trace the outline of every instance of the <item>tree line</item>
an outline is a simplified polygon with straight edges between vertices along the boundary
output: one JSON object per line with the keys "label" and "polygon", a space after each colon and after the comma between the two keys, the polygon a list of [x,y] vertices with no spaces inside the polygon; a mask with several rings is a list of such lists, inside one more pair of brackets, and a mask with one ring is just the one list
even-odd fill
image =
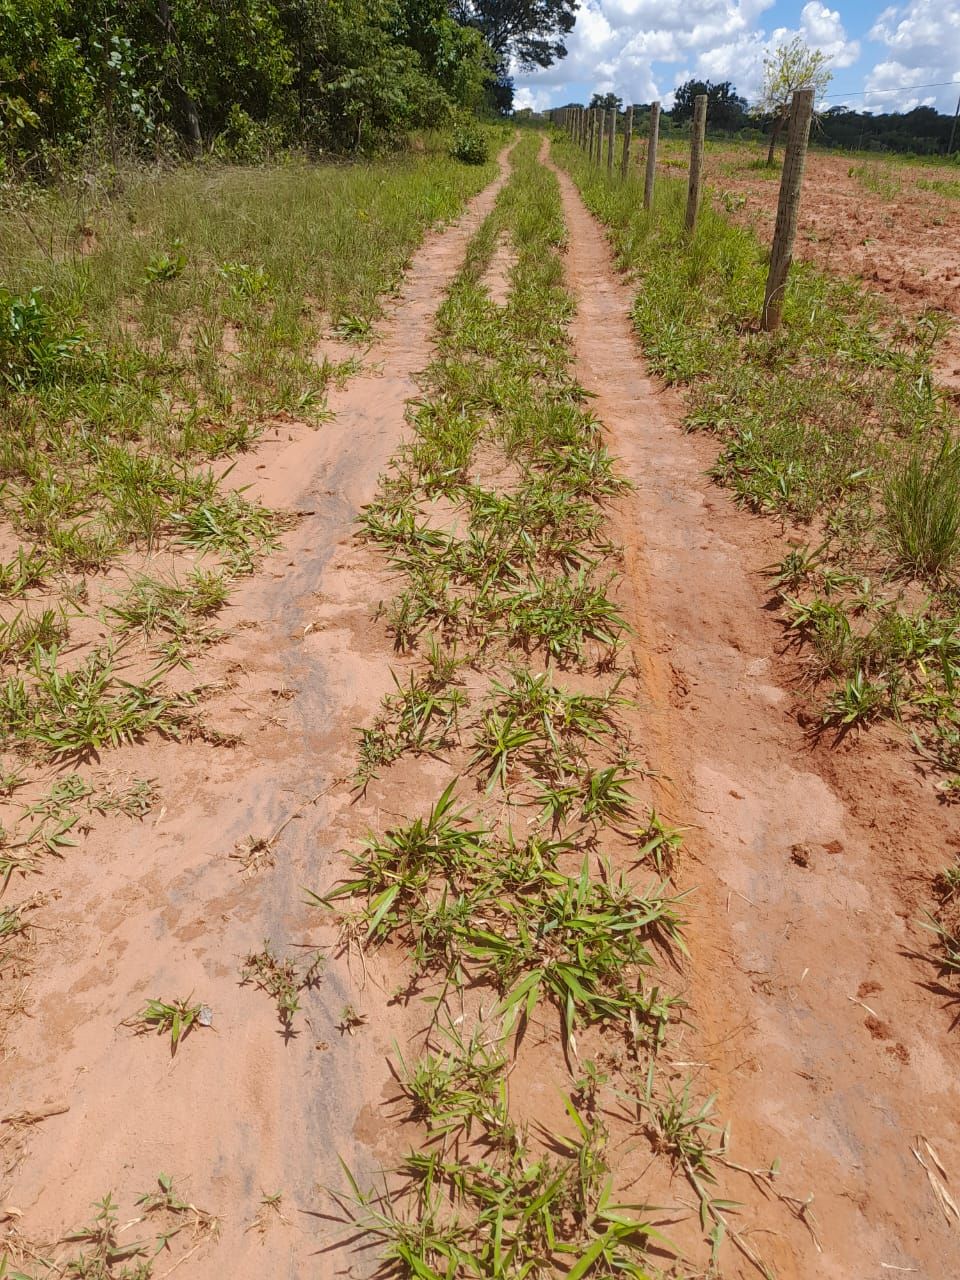
{"label": "tree line", "polygon": [[[775,147],[785,125],[794,90],[805,87],[813,88],[820,97],[832,79],[828,58],[819,50],[809,48],[798,36],[772,50],[765,59],[763,81],[758,100],[750,106],[729,80],[716,83],[706,80],[690,79],[676,88],[669,120],[674,126],[683,127],[693,117],[695,97],[707,95],[707,129],[713,133],[758,137],[765,133],[769,136],[768,163],[773,163]],[[836,106],[816,115],[810,141],[826,146],[930,155],[946,154],[957,139],[954,118],[925,105],[904,113],[873,114]],[[593,95],[589,107],[623,111],[622,98],[610,93]],[[649,110],[650,103],[634,106],[642,119]]]}
{"label": "tree line", "polygon": [[122,148],[149,152],[220,147],[243,159],[292,144],[314,151],[371,152],[396,143],[413,128],[444,124],[454,112],[502,111],[512,106],[511,61],[522,67],[547,66],[566,53],[563,38],[573,27],[579,0],[0,0],[0,163],[45,174],[95,140],[115,154]]}
{"label": "tree line", "polygon": [[[954,118],[929,106],[919,106],[907,112],[874,113],[853,110],[844,106],[834,106],[816,115],[811,135],[811,144],[843,149],[945,156],[953,133],[955,154],[960,150],[960,128],[954,129]],[[689,80],[675,90],[674,105],[667,117],[674,126],[682,127],[692,118],[694,98],[701,93],[708,96],[708,133],[755,138],[765,133],[773,139],[778,117],[773,112],[751,110],[730,82],[713,83],[709,81]],[[611,93],[593,95],[587,106],[623,111],[623,98]],[[649,112],[650,104],[633,104],[638,124]]]}

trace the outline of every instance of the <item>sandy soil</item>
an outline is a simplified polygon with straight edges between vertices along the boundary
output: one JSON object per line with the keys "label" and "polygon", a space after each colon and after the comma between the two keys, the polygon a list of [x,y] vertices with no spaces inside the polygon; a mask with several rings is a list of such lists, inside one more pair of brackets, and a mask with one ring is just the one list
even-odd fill
{"label": "sandy soil", "polygon": [[[189,1199],[220,1219],[220,1242],[206,1241],[177,1268],[182,1277],[332,1276],[344,1263],[320,1252],[333,1238],[319,1187],[343,1185],[340,1156],[368,1183],[387,1154],[379,1104],[393,1091],[386,1061],[394,1041],[405,1042],[404,1009],[388,1001],[395,982],[372,961],[361,971],[345,957],[330,960],[318,989],[305,994],[292,1041],[283,1035],[267,995],[237,985],[242,959],[270,938],[281,953],[302,945],[337,949],[304,901],[303,886],[324,891],[344,867],[339,851],[383,818],[352,799],[345,777],[354,769],[354,725],[370,720],[390,682],[387,662],[371,633],[371,616],[392,587],[381,567],[353,541],[354,520],[402,436],[406,400],[417,392],[412,374],[426,363],[433,315],[475,229],[493,206],[503,171],[456,224],[425,240],[389,313],[363,373],[329,398],[336,420],[316,433],[292,424],[286,438],[245,457],[232,474],[263,502],[302,513],[295,531],[217,620],[231,637],[196,669],[196,681],[213,685],[203,709],[213,736],[234,744],[155,742],[104,757],[104,765],[156,779],[164,806],[141,826],[121,819],[97,825],[67,859],[45,908],[32,916],[38,934],[25,996],[29,1016],[8,1027],[0,1070],[0,1116],[52,1108],[49,1117],[19,1134],[12,1169],[0,1187],[1,1221],[40,1245],[90,1220],[92,1203],[112,1189],[124,1221],[134,1217],[134,1200],[166,1172]],[[196,1031],[171,1059],[168,1041],[136,1036],[122,1024],[150,999],[191,995],[213,1010],[213,1027]],[[257,870],[232,857],[250,840],[277,834]],[[368,1019],[352,1034],[342,1025],[348,1004]],[[282,1192],[282,1213],[262,1214],[263,1198]]]}
{"label": "sandy soil", "polygon": [[[919,181],[940,182],[956,180],[958,171],[935,166],[880,164],[866,156],[854,159],[811,151],[808,156],[796,250],[797,258],[812,261],[829,270],[861,278],[867,286],[889,297],[900,311],[912,316],[929,307],[946,313],[955,323],[939,351],[936,364],[941,382],[960,392],[960,199],[920,188]],[[755,227],[764,243],[770,241],[776,217],[778,182],[742,167],[753,156],[743,148],[710,148],[706,162],[706,176],[717,191],[746,196],[746,205],[730,216]],[[900,191],[889,199],[870,190],[848,171],[861,164],[900,184]]]}
{"label": "sandy soil", "polygon": [[671,819],[689,826],[692,962],[688,993],[700,1031],[694,1058],[702,1058],[733,1131],[733,1160],[756,1169],[781,1160],[780,1191],[793,1199],[753,1237],[781,1276],[866,1280],[903,1270],[932,1279],[960,1273],[960,1223],[942,1210],[914,1148],[939,1175],[916,1135],[927,1135],[949,1174],[960,1176],[960,1052],[947,995],[932,982],[936,971],[914,953],[927,945],[915,923],[944,850],[959,840],[957,819],[933,800],[895,744],[873,738],[813,747],[798,722],[797,670],[778,650],[778,629],[764,609],[761,568],[781,555],[782,535],[775,525],[746,515],[704,478],[711,444],[678,431],[679,405],[643,373],[628,321],[632,288],[613,274],[611,253],[566,175],[560,175],[570,235],[569,271],[579,310],[573,327],[583,377],[636,493],[623,507],[615,530],[624,542],[647,693],[646,731],[664,775],[660,805]]}
{"label": "sandy soil", "polygon": [[[117,818],[97,824],[58,870],[57,888],[40,908],[25,1017],[10,1024],[0,1067],[1,1114],[50,1111],[19,1137],[12,1171],[0,1181],[0,1204],[25,1239],[48,1241],[89,1218],[89,1204],[112,1188],[126,1219],[162,1170],[221,1221],[221,1236],[170,1260],[184,1279],[363,1275],[366,1264],[327,1250],[334,1238],[321,1187],[343,1185],[339,1155],[366,1181],[406,1145],[386,1059],[416,1032],[388,953],[352,962],[303,896],[331,886],[355,837],[415,811],[449,775],[442,764],[400,765],[356,803],[344,779],[354,765],[353,726],[370,721],[395,665],[376,607],[393,589],[378,557],[352,539],[353,520],[403,436],[404,405],[429,354],[431,319],[471,234],[496,197],[495,182],[457,225],[425,242],[361,374],[330,398],[336,420],[315,434],[295,425],[236,470],[262,501],[299,510],[299,523],[220,620],[230,635],[197,669],[214,687],[203,708],[210,728],[235,745],[153,743],[104,758],[103,765],[158,779],[164,806],[139,826]],[[780,1161],[779,1198],[734,1169],[722,1193],[746,1204],[738,1225],[783,1279],[876,1280],[901,1270],[934,1280],[960,1273],[960,1224],[936,1201],[934,1178],[951,1190],[960,1174],[960,1055],[948,993],[937,987],[915,923],[947,846],[960,847],[956,811],[938,807],[896,743],[876,734],[832,749],[804,736],[795,662],[779,653],[780,631],[766,610],[760,568],[782,554],[784,530],[740,511],[704,478],[711,443],[680,431],[681,405],[646,376],[629,327],[631,287],[615,275],[608,246],[565,175],[560,176],[570,238],[566,270],[579,307],[573,329],[581,376],[635,490],[617,503],[611,534],[626,547],[622,604],[634,625],[640,700],[629,725],[653,772],[648,795],[671,822],[687,826],[691,961],[678,977],[691,1006],[690,1027],[671,1066],[720,1092],[719,1115],[732,1124],[731,1159],[752,1170]],[[237,985],[240,961],[264,942],[327,948],[332,957],[287,1042],[265,995]],[[148,997],[190,994],[213,1008],[214,1028],[197,1031],[178,1053],[121,1025]],[[551,1121],[560,1110],[555,1043],[535,1027],[510,1080],[517,1114]],[[643,1193],[690,1216],[691,1193],[654,1174]],[[258,870],[230,856],[250,837],[273,837]],[[624,1162],[643,1167],[635,1138],[619,1123]],[[743,1256],[727,1251],[724,1275],[756,1275]],[[262,1218],[262,1199],[283,1192],[283,1213]],[[366,1016],[352,1035],[342,1027],[347,1004]],[[917,1139],[932,1142],[945,1174]]]}

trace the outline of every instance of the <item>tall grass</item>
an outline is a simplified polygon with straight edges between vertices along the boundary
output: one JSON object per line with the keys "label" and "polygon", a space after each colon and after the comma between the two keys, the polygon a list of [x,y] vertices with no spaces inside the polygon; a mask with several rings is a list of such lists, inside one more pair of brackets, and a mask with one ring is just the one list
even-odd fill
{"label": "tall grass", "polygon": [[949,435],[945,435],[934,453],[922,447],[915,448],[900,467],[889,477],[884,493],[885,512],[900,556],[905,566],[918,574],[936,578],[948,572],[956,562],[960,549],[960,446]]}

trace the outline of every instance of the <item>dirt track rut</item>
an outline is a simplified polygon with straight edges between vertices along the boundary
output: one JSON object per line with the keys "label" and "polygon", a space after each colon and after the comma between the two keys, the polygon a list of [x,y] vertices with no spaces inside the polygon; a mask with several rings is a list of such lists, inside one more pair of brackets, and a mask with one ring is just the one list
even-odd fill
{"label": "dirt track rut", "polygon": [[[67,1102],[36,1130],[10,1196],[25,1235],[47,1239],[88,1219],[90,1203],[112,1187],[125,1208],[164,1171],[222,1221],[221,1242],[184,1261],[181,1277],[333,1276],[347,1265],[343,1256],[318,1252],[330,1238],[316,1186],[341,1183],[339,1154],[364,1178],[394,1154],[387,1055],[409,1032],[402,1007],[389,1002],[391,974],[333,960],[287,1045],[261,994],[237,988],[238,960],[268,937],[280,945],[321,942],[301,889],[329,887],[338,873],[337,852],[385,816],[351,800],[340,780],[353,766],[355,724],[368,722],[391,679],[369,617],[391,588],[378,559],[352,540],[353,522],[403,435],[404,406],[429,355],[432,317],[474,231],[493,204],[506,172],[457,223],[422,246],[363,373],[330,398],[335,421],[318,433],[295,430],[236,472],[264,502],[300,509],[299,526],[221,619],[231,637],[199,675],[215,683],[207,714],[223,730],[243,733],[234,749],[205,743],[148,745],[129,753],[124,766],[158,779],[167,807],[157,822],[139,829],[105,826],[90,857],[72,856],[44,923],[52,965],[39,963],[30,996],[34,1012],[0,1069],[6,1112]],[[917,941],[891,873],[912,856],[911,834],[896,827],[909,812],[929,844],[944,827],[907,770],[882,749],[864,763],[811,750],[791,713],[790,663],[775,657],[779,632],[764,612],[759,567],[776,556],[776,532],[738,510],[702,477],[709,446],[681,434],[677,406],[646,377],[629,327],[630,287],[616,276],[607,244],[565,173],[558,174],[570,233],[566,273],[579,310],[572,326],[581,375],[635,492],[616,503],[613,532],[626,549],[625,587],[646,694],[644,755],[660,770],[657,804],[673,822],[689,824],[692,962],[686,977],[697,1033],[683,1045],[732,1126],[731,1159],[759,1169],[780,1158],[782,1200],[760,1198],[749,1178],[733,1173],[724,1193],[750,1203],[739,1223],[781,1277],[876,1280],[903,1270],[934,1280],[960,1274],[960,1244],[911,1148],[926,1133],[947,1169],[960,1177],[960,1060],[948,1019],[920,985],[927,973],[910,954]],[[174,1060],[117,1024],[150,997],[189,993],[213,1006],[215,1032],[198,1032]],[[275,867],[244,879],[228,853],[248,836],[271,833],[296,812],[275,845]],[[271,1221],[267,1237],[252,1229],[264,1195],[283,1190],[285,1223]],[[337,1029],[347,1003],[374,1014],[354,1038]],[[724,1274],[757,1274],[731,1250]],[[812,1195],[812,1215],[805,1224],[793,1212]],[[264,1017],[249,1017],[250,1001],[264,1001]]]}
{"label": "dirt track rut", "polygon": [[[569,231],[568,279],[578,307],[573,332],[581,376],[635,493],[621,504],[615,532],[626,548],[637,648],[647,688],[648,751],[663,772],[661,808],[674,820],[691,826],[685,844],[693,852],[690,999],[701,1034],[696,1054],[710,1064],[704,1083],[720,1090],[720,1112],[732,1125],[732,1159],[755,1169],[781,1160],[780,1191],[811,1204],[810,1230],[781,1203],[762,1216],[756,1243],[781,1277],[875,1280],[904,1270],[932,1279],[960,1274],[960,1223],[947,1221],[913,1149],[919,1133],[928,1136],[948,1171],[960,1177],[960,1057],[950,1020],[922,987],[932,972],[910,954],[919,944],[897,882],[887,880],[885,862],[912,867],[917,851],[910,819],[946,835],[949,820],[931,813],[921,785],[892,754],[878,757],[872,773],[843,754],[839,767],[812,748],[791,713],[791,664],[776,659],[779,629],[764,613],[760,568],[784,553],[772,527],[741,512],[703,476],[710,447],[680,431],[676,405],[645,375],[628,321],[633,289],[615,273],[611,249],[568,176],[558,172]],[[854,806],[832,777],[845,760],[867,803]],[[889,809],[899,806],[900,830],[891,829]],[[745,1185],[730,1192],[752,1200]]]}
{"label": "dirt track rut", "polygon": [[[136,1199],[165,1171],[194,1202],[221,1219],[220,1244],[205,1247],[177,1270],[185,1279],[228,1273],[235,1278],[325,1276],[342,1269],[344,1259],[318,1253],[332,1233],[318,1213],[321,1185],[341,1186],[340,1155],[367,1180],[377,1170],[383,1093],[390,1088],[386,1061],[395,1037],[402,1040],[402,1012],[387,1008],[383,975],[331,960],[317,990],[306,995],[295,1041],[286,1043],[265,994],[237,986],[241,958],[270,938],[281,952],[296,944],[327,943],[304,904],[303,888],[324,889],[336,879],[337,853],[372,820],[341,783],[354,767],[354,725],[370,719],[390,681],[383,655],[369,641],[370,619],[390,584],[353,540],[354,520],[402,437],[406,401],[417,392],[413,376],[429,359],[433,315],[473,233],[491,209],[508,172],[504,153],[499,174],[456,224],[429,236],[414,258],[361,374],[329,398],[334,420],[316,432],[291,425],[286,439],[253,454],[233,471],[262,501],[303,513],[296,530],[219,619],[231,638],[195,676],[214,687],[205,714],[220,732],[243,735],[233,749],[203,742],[148,744],[126,753],[124,767],[157,780],[166,806],[156,822],[99,831],[89,857],[77,850],[65,865],[60,897],[43,917],[43,943],[29,997],[34,1017],[22,1023],[0,1071],[4,1113],[37,1109],[46,1100],[70,1107],[37,1127],[7,1199],[23,1214],[16,1222],[27,1239],[49,1241],[89,1220],[92,1203],[110,1190],[129,1219]],[[213,1007],[214,1031],[197,1031],[172,1061],[163,1044],[137,1038],[119,1023],[150,999],[188,995]],[[230,853],[250,836],[268,835],[301,809],[275,843],[275,866],[246,878]],[[338,1030],[345,1004],[364,1010],[364,980],[377,990],[378,1014],[359,1035]],[[268,1238],[252,1227],[265,1197],[282,1191],[284,1221],[267,1214]],[[261,1017],[250,1017],[251,1001],[262,1002]]]}

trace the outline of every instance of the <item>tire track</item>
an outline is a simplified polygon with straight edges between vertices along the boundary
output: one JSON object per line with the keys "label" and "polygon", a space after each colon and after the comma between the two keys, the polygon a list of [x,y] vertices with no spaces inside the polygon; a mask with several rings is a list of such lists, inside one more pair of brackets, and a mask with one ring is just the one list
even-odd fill
{"label": "tire track", "polygon": [[[213,687],[204,712],[220,731],[237,728],[243,739],[231,749],[204,741],[143,744],[124,755],[124,766],[156,778],[167,805],[156,826],[108,830],[92,859],[73,858],[65,866],[62,897],[44,924],[59,945],[42,955],[30,996],[36,1011],[1,1068],[0,1082],[13,1112],[46,1096],[66,1099],[70,1110],[39,1127],[6,1199],[23,1213],[17,1224],[25,1239],[51,1240],[91,1219],[91,1204],[111,1189],[124,1211],[166,1171],[222,1223],[219,1245],[203,1247],[176,1269],[187,1280],[217,1273],[245,1280],[263,1276],[266,1257],[271,1277],[333,1276],[339,1263],[319,1252],[331,1232],[317,1212],[317,1185],[340,1182],[339,1154],[364,1173],[379,1163],[371,1151],[390,1138],[378,1105],[390,1083],[385,1057],[405,1015],[393,1008],[353,1038],[337,1030],[363,979],[344,959],[332,960],[317,990],[303,994],[296,1039],[287,1044],[264,994],[238,987],[239,959],[271,939],[279,945],[321,941],[301,889],[328,879],[341,849],[371,818],[335,781],[350,773],[354,756],[353,724],[372,715],[390,678],[369,642],[370,616],[390,589],[385,575],[353,541],[354,521],[404,434],[405,404],[417,391],[414,375],[429,359],[433,316],[475,230],[490,211],[508,175],[509,147],[499,156],[500,172],[454,225],[428,237],[417,252],[361,374],[328,398],[335,420],[268,457],[256,453],[233,473],[264,501],[303,513],[295,530],[220,616],[230,638],[193,672],[193,680]],[[135,1038],[117,1025],[148,997],[188,993],[213,1006],[215,1033],[197,1032],[172,1061],[158,1042]],[[296,812],[269,850],[275,864],[246,879],[228,853],[249,836],[273,833]],[[282,1191],[285,1224],[268,1216],[269,1239],[252,1229],[266,1196]],[[389,992],[391,975],[371,968],[366,978]]]}
{"label": "tire track", "polygon": [[928,1134],[948,1172],[960,1170],[958,1059],[955,1037],[928,1010],[916,986],[925,975],[905,953],[911,942],[895,885],[884,883],[869,830],[818,766],[788,710],[787,667],[773,661],[777,637],[752,574],[772,558],[763,525],[733,508],[703,477],[703,460],[642,368],[629,322],[633,290],[615,271],[611,250],[568,175],[550,162],[559,179],[570,236],[566,274],[578,308],[572,331],[583,378],[636,493],[620,504],[614,530],[626,548],[629,615],[638,633],[648,696],[647,721],[665,775],[663,806],[672,819],[690,823],[698,886],[690,921],[692,1003],[704,1037],[698,1054],[711,1062],[712,1088],[720,1088],[721,1113],[733,1119],[734,1159],[755,1168],[782,1161],[781,1190],[804,1200],[811,1194],[822,1254],[805,1222],[774,1206],[764,1222],[763,1252],[783,1277],[879,1278],[891,1266],[935,1278],[960,1271],[960,1244],[912,1150],[917,1132]]}

